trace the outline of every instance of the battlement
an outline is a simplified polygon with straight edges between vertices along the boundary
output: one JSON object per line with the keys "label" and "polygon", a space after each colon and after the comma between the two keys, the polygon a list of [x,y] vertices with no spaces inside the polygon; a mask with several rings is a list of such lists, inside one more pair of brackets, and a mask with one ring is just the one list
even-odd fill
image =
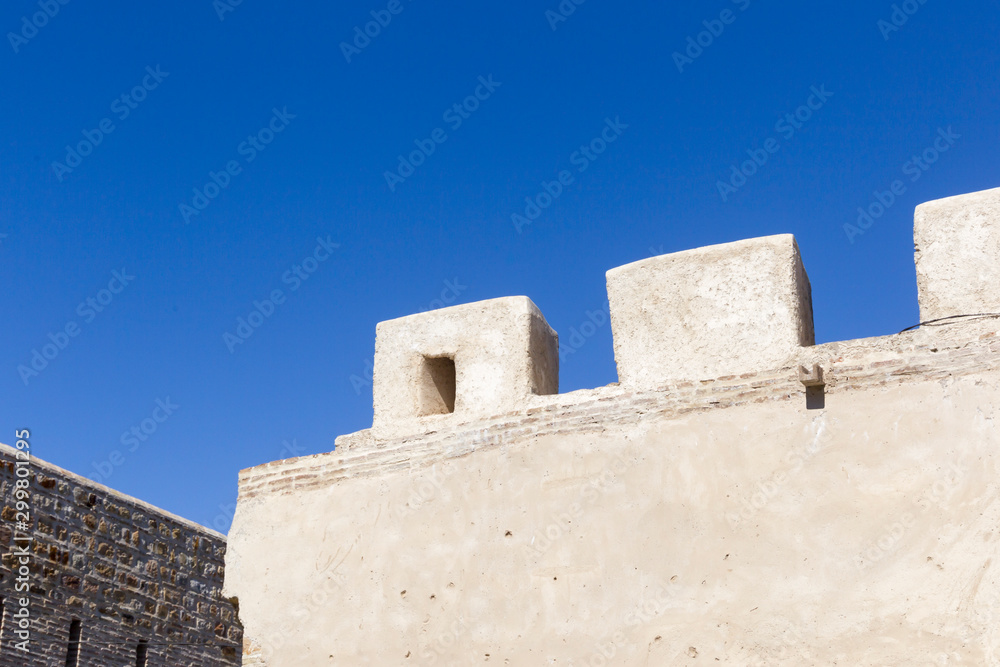
{"label": "battlement", "polygon": [[[612,269],[606,274],[615,357],[621,387],[637,390],[652,389],[679,382],[761,372],[791,364],[814,342],[813,311],[810,283],[794,236],[785,234],[745,240],[657,256]],[[378,325],[373,383],[374,417],[371,435],[376,439],[419,434],[535,406],[537,397],[558,393],[558,336],[528,297],[509,297],[456,306],[382,322]],[[998,312],[1000,308],[1000,188],[926,203],[917,208],[914,233],[921,319]]]}
{"label": "battlement", "polygon": [[[333,452],[265,464],[240,472],[239,499],[228,542],[224,594],[237,599],[248,645],[243,664],[275,667],[330,664],[472,664],[487,658],[502,664],[603,664],[613,648],[616,664],[780,664],[885,664],[916,664],[932,655],[967,664],[998,664],[1000,637],[995,614],[1000,605],[1000,482],[1000,318],[961,318],[888,336],[814,345],[810,283],[793,237],[778,235],[658,256],[613,269],[606,273],[618,384],[558,394],[558,336],[527,297],[493,299],[382,322],[377,326],[373,428],[338,437]],[[1000,189],[927,203],[917,209],[914,236],[921,316],[924,320],[1000,312]]]}

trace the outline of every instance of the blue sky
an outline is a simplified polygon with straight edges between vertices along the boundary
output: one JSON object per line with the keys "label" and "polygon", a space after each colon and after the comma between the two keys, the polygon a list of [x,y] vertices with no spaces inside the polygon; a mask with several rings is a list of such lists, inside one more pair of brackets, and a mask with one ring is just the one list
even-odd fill
{"label": "blue sky", "polygon": [[[370,374],[376,322],[439,306],[518,294],[530,296],[564,338],[606,303],[604,271],[652,255],[781,232],[796,234],[811,279],[818,342],[892,334],[918,321],[911,237],[913,208],[924,201],[998,186],[1000,7],[967,1],[816,3],[721,0],[685,3],[521,2],[442,6],[421,0],[293,4],[201,0],[181,5],[13,0],[0,10],[4,34],[0,128],[0,255],[5,281],[0,369],[0,441],[13,443],[15,429],[30,428],[35,455],[204,524],[226,530],[240,469],[288,456],[330,451],[335,437],[371,425]],[[603,326],[561,364],[562,392],[616,381],[610,326]],[[858,227],[859,208],[877,214]]]}

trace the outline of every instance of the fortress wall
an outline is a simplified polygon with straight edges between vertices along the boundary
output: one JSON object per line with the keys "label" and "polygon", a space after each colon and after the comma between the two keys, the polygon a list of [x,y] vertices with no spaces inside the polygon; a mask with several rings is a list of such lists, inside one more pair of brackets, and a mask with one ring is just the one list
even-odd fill
{"label": "fortress wall", "polygon": [[[79,665],[137,665],[138,643],[148,642],[147,664],[215,667],[241,664],[242,630],[233,604],[221,596],[226,541],[225,536],[35,458],[30,458],[28,478],[15,473],[16,449],[0,444],[0,515],[0,597],[3,601],[3,629],[0,635],[0,667],[47,667],[66,664],[71,622],[80,620],[81,634]],[[18,517],[15,483],[18,479],[28,479],[30,532],[16,532]],[[27,654],[16,649],[19,600],[26,597],[31,620]],[[27,576],[19,573],[22,559],[27,559]],[[14,539],[30,535],[30,542]],[[21,556],[24,548],[31,556]]]}
{"label": "fortress wall", "polygon": [[[1000,319],[960,319],[891,336],[813,345],[810,288],[794,239],[780,235],[658,257],[608,272],[619,384],[564,394],[533,390],[550,372],[545,351],[558,339],[526,298],[472,304],[380,324],[376,356],[374,428],[340,437],[333,452],[263,465],[241,472],[238,507],[229,538],[225,595],[237,597],[254,665],[554,665],[1000,664],[1000,457],[997,407],[1000,396]],[[927,206],[915,232],[922,312],[962,315],[988,312],[997,289],[977,282],[1000,258],[993,250],[949,263],[940,258],[972,238],[991,249],[1000,224],[979,194]],[[423,359],[451,358],[444,373],[415,374]],[[423,412],[427,387],[439,408],[454,394],[452,409]],[[522,314],[530,312],[536,333],[525,335]],[[960,264],[964,277],[936,280]]]}
{"label": "fortress wall", "polygon": [[[477,651],[531,665],[538,655],[584,664],[620,630],[628,640],[615,650],[622,664],[642,664],[644,653],[664,643],[656,664],[674,664],[691,647],[726,664],[797,664],[841,658],[848,664],[900,664],[919,655],[959,654],[970,664],[984,664],[1000,604],[1000,577],[991,562],[999,517],[996,406],[1000,388],[1000,340],[994,326],[968,325],[808,348],[800,365],[821,364],[827,384],[824,410],[810,410],[796,367],[637,392],[611,387],[537,399],[535,408],[443,432],[376,443],[362,434],[344,450],[244,470],[227,567],[227,594],[240,594],[242,621],[268,666],[321,664],[332,653],[340,664],[403,664],[408,651],[413,664],[470,664]],[[905,651],[879,650],[864,628],[889,622],[882,614],[887,603],[899,604],[892,636]],[[660,594],[674,576],[685,583],[685,598]],[[933,596],[921,591],[932,574],[936,579]],[[767,611],[761,626],[749,612]],[[501,619],[522,620],[509,629]]]}

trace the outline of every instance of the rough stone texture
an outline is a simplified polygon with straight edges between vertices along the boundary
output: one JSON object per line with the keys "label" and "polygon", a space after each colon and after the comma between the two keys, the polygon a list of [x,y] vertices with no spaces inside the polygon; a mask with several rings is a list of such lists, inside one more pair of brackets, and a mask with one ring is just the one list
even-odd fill
{"label": "rough stone texture", "polygon": [[[419,432],[507,411],[519,405],[531,394],[553,394],[558,392],[558,350],[557,337],[535,305],[527,297],[507,297],[437,310],[378,323],[373,380],[374,414],[373,432],[386,435]],[[447,376],[447,358],[453,362],[451,373],[457,381],[449,383],[454,399],[454,413],[447,413],[439,395],[443,387],[430,378],[436,374]]]}
{"label": "rough stone texture", "polygon": [[[243,634],[233,604],[220,596],[226,539],[220,534],[32,457],[30,464],[30,543],[14,540],[17,517],[14,495],[16,450],[0,444],[0,489],[3,505],[0,527],[0,596],[3,600],[4,623],[0,644],[0,667],[46,667],[66,665],[70,623],[74,618],[82,621],[81,667],[136,666],[137,643],[142,640],[148,641],[148,666],[240,666]],[[27,595],[32,621],[28,655],[14,649],[17,599]],[[27,592],[16,590],[18,574],[14,551],[28,544],[30,555]]]}
{"label": "rough stone texture", "polygon": [[[335,452],[271,463],[244,471],[226,559],[225,595],[238,596],[251,665],[271,667],[329,665],[708,665],[1000,665],[1000,319],[965,321],[888,336],[812,346],[808,286],[791,237],[774,237],[633,265],[609,279],[613,313],[647,319],[642,329],[619,319],[613,332],[623,383],[559,395],[521,394],[520,402],[477,418],[441,420],[398,433],[374,428],[339,437]],[[682,315],[680,287],[693,303],[688,321],[712,328],[704,337],[719,345],[719,367],[690,331],[662,336],[656,318]],[[699,361],[689,366],[657,348],[679,339]],[[783,286],[757,285],[751,266]],[[656,371],[642,375],[641,350],[648,352]],[[750,349],[746,353],[721,334],[727,330]],[[643,312],[642,288],[653,292]]]}
{"label": "rough stone texture", "polygon": [[928,202],[916,208],[914,229],[915,257],[921,322],[957,315],[1000,312],[1000,188]]}
{"label": "rough stone texture", "polygon": [[802,346],[814,344],[810,286],[793,236],[778,235],[700,248],[646,259],[607,271],[607,284],[619,379],[623,386],[647,389],[668,380],[700,380],[733,373],[737,374],[782,364]]}

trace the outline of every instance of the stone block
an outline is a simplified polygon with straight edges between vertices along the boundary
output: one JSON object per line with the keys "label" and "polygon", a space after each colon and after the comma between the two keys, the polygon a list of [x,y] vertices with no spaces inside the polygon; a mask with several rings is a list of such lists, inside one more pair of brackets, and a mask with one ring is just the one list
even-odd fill
{"label": "stone block", "polygon": [[615,356],[621,386],[648,390],[673,381],[707,379],[774,368],[786,364],[800,347],[814,344],[813,322],[810,285],[793,235],[777,235],[694,249],[646,259],[610,270],[607,279]]}
{"label": "stone block", "polygon": [[989,190],[927,202],[917,207],[914,222],[914,239],[919,308],[921,322],[950,316],[1000,312],[1000,188]]}
{"label": "stone block", "polygon": [[425,432],[443,419],[465,420],[492,416],[523,407],[529,396],[558,393],[558,337],[528,297],[506,297],[435,310],[379,323],[376,330],[376,346],[373,377],[374,414],[372,431],[375,438]]}

